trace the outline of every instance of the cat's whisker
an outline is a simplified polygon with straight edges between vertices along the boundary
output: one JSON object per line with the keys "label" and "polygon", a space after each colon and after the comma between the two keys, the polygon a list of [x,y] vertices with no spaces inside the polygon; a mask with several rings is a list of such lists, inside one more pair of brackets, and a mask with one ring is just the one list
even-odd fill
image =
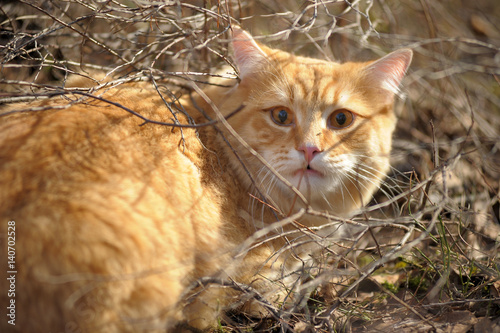
{"label": "cat's whisker", "polygon": [[[334,208],[333,203],[327,198],[327,194],[323,192],[321,192],[321,197],[323,198],[324,202],[326,202],[328,206],[330,209],[331,210],[335,209]],[[343,191],[342,187],[341,189],[342,193],[342,201],[344,200]]]}
{"label": "cat's whisker", "polygon": [[[371,177],[378,181],[382,181],[384,185],[391,189],[395,186],[402,186],[406,184],[405,182],[400,180],[388,177],[385,177],[385,174],[381,174],[379,170],[376,168],[367,164],[359,164],[364,168],[365,172],[369,173]],[[403,177],[404,179],[409,180],[409,177],[405,175],[396,169],[390,166],[390,170],[399,175]],[[372,159],[377,161],[381,161],[379,157],[368,156],[364,155],[355,155],[363,159]],[[390,181],[394,186],[389,185],[387,181]],[[374,172],[369,172],[368,170],[372,170]]]}
{"label": "cat's whisker", "polygon": [[[353,196],[353,195],[343,180],[344,179],[349,179],[349,174],[346,172],[342,170],[343,171],[340,171],[342,179],[339,182],[341,186],[340,188],[345,190],[352,202],[356,202],[356,201]],[[342,190],[343,205],[345,206],[346,204],[346,199],[343,191]]]}
{"label": "cat's whisker", "polygon": [[[265,197],[271,196],[272,192],[271,189],[273,185],[272,184],[276,181],[274,175],[266,166],[262,166],[258,173],[257,179],[258,179],[260,187],[263,189],[263,193],[267,196]],[[259,221],[263,221],[265,213],[266,207],[265,205],[261,205],[261,217],[260,215]],[[256,200],[255,199],[251,201],[253,201],[255,204]],[[253,206],[252,212],[254,212],[254,208]]]}
{"label": "cat's whisker", "polygon": [[[367,190],[368,188],[365,183],[374,185],[388,198],[395,197],[391,186],[383,186],[387,183],[383,179],[383,177],[378,175],[379,174],[378,170],[374,169],[374,168],[367,165],[360,165],[358,170],[352,172],[348,174],[349,179],[353,182]],[[359,172],[360,169],[363,172]],[[362,180],[363,182],[358,181]],[[375,171],[373,172],[369,170]]]}

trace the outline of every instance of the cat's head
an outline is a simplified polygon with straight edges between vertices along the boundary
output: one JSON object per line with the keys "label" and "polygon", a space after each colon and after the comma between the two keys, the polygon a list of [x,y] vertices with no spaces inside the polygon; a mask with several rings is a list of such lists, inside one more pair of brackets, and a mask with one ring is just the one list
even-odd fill
{"label": "cat's head", "polygon": [[[227,114],[243,102],[246,107],[228,121],[246,143],[262,156],[270,165],[300,191],[314,208],[345,216],[369,201],[373,192],[377,189],[389,167],[389,156],[391,148],[391,138],[396,122],[392,104],[396,93],[412,57],[412,51],[407,49],[396,51],[376,61],[361,63],[348,63],[342,64],[297,56],[260,45],[245,31],[236,28],[233,33],[233,51],[241,82],[219,103],[222,111]],[[289,186],[279,179],[259,160],[233,138],[231,142],[236,146],[255,182],[263,194],[268,196],[284,211],[289,209],[294,195]],[[235,167],[239,172],[241,178],[249,187],[251,183],[245,169],[235,160]],[[297,199],[297,207],[302,206]]]}

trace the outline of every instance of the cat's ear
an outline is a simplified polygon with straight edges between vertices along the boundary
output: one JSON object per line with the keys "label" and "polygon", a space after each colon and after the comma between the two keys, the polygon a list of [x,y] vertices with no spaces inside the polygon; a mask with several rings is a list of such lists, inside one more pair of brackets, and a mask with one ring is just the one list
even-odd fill
{"label": "cat's ear", "polygon": [[378,86],[388,92],[388,98],[392,99],[394,94],[399,94],[399,86],[411,62],[413,53],[411,49],[401,49],[391,53],[372,63],[364,69],[367,73],[370,84]]}
{"label": "cat's ear", "polygon": [[260,66],[266,62],[267,55],[266,54],[249,33],[237,26],[233,26],[232,43],[234,56],[236,64],[240,73],[240,77],[242,80],[250,75],[251,73],[256,72]]}

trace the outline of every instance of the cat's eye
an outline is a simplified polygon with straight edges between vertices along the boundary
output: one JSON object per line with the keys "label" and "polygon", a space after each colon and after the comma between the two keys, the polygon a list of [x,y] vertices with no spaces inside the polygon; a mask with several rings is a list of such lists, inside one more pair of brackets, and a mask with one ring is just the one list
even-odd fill
{"label": "cat's eye", "polygon": [[270,108],[270,112],[272,120],[277,124],[282,126],[286,126],[290,125],[294,123],[294,118],[293,114],[289,108],[281,106],[277,107]]}
{"label": "cat's eye", "polygon": [[331,114],[328,119],[328,125],[330,128],[337,129],[341,129],[349,127],[353,122],[355,117],[354,118],[354,114],[350,111],[346,109],[338,109]]}

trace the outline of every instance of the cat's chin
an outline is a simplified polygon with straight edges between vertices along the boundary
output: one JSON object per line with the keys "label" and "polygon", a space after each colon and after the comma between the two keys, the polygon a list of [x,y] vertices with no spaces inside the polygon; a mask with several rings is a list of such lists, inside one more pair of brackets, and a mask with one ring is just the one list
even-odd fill
{"label": "cat's chin", "polygon": [[[312,208],[322,211],[328,211],[339,216],[346,216],[357,205],[351,200],[351,195],[343,192],[347,189],[343,184],[343,180],[339,177],[334,177],[331,175],[326,175],[320,171],[313,169],[301,169],[295,171],[287,177],[290,183],[301,192],[311,205]],[[292,191],[283,184],[282,191],[290,196],[294,195]]]}
{"label": "cat's chin", "polygon": [[317,197],[323,198],[325,194],[332,192],[337,192],[339,185],[335,178],[329,177],[317,170],[313,169],[301,169],[296,171],[295,171],[289,179],[290,183],[296,187],[308,200],[313,200]]}

